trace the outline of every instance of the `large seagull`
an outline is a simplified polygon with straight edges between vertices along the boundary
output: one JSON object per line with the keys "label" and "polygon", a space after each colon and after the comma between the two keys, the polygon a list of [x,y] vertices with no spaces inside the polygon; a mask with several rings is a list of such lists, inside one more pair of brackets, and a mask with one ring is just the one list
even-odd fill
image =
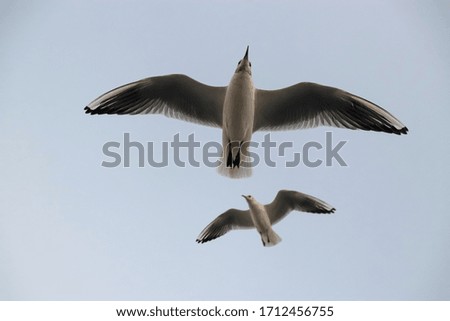
{"label": "large seagull", "polygon": [[203,84],[185,75],[179,74],[151,77],[121,86],[102,95],[85,107],[86,114],[160,114],[201,124],[222,128],[222,160],[219,173],[234,178],[251,176],[251,167],[248,149],[252,134],[259,130],[284,130],[315,127],[324,125],[344,128],[400,134],[405,134],[409,131],[398,119],[381,107],[365,99],[340,89],[307,82],[276,90],[264,90],[255,88],[252,79],[251,63],[248,59],[248,46],[244,58],[240,60],[228,86],[224,87],[215,87]]}

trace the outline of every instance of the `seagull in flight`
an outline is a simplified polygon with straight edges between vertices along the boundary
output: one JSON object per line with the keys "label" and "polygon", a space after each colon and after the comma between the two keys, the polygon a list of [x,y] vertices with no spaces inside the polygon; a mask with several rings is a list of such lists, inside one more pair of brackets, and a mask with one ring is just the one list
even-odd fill
{"label": "seagull in flight", "polygon": [[298,211],[321,214],[329,214],[335,212],[335,208],[323,201],[319,199],[309,195],[295,191],[281,190],[277,194],[272,203],[264,205],[259,203],[252,195],[242,195],[248,203],[249,210],[230,209],[221,214],[202,230],[196,241],[198,243],[204,243],[210,241],[219,237],[234,229],[247,229],[256,228],[260,235],[262,242],[265,247],[277,245],[282,239],[273,231],[272,226],[280,221],[292,211]]}
{"label": "seagull in flight", "polygon": [[344,128],[400,134],[406,134],[409,130],[397,118],[381,107],[363,98],[340,89],[309,82],[303,82],[285,88],[274,90],[264,90],[255,88],[252,78],[252,70],[247,48],[244,57],[240,60],[228,86],[224,87],[214,87],[199,82],[185,75],[177,74],[145,78],[116,88],[98,97],[85,107],[86,114],[163,114],[167,116],[206,125],[222,128],[222,158],[219,173],[234,178],[251,176],[251,164],[248,149],[252,134],[260,130],[285,130],[316,127],[324,125]]}

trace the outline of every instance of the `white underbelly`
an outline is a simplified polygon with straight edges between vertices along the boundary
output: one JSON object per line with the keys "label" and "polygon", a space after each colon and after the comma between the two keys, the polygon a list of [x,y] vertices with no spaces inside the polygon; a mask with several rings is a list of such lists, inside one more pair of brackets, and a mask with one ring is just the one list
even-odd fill
{"label": "white underbelly", "polygon": [[252,220],[257,230],[261,233],[266,231],[271,227],[270,220],[266,211],[264,207],[263,206],[259,207],[250,209],[250,213],[252,218]]}
{"label": "white underbelly", "polygon": [[243,81],[232,81],[230,84],[225,97],[223,112],[223,130],[227,137],[231,141],[246,141],[250,140],[253,130],[254,108],[255,110],[254,101],[254,88],[251,80],[246,82],[244,78]]}

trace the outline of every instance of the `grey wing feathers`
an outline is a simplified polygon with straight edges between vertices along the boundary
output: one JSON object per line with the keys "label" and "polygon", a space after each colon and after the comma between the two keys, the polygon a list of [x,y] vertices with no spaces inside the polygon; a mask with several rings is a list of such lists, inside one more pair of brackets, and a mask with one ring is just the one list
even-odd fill
{"label": "grey wing feathers", "polygon": [[209,224],[205,227],[196,240],[196,242],[200,243],[204,243],[210,241],[219,237],[234,229],[239,229],[254,228],[254,225],[250,215],[249,210],[244,211],[235,209],[230,209],[220,215]]}
{"label": "grey wing feathers", "polygon": [[365,99],[336,88],[310,83],[300,83],[289,87],[273,91],[263,90],[256,90],[256,106],[254,126],[254,131],[261,130],[270,130],[308,128],[316,127],[322,125],[372,131],[379,131],[397,134],[405,134],[409,131],[398,119],[379,106]]}
{"label": "grey wing feathers", "polygon": [[294,210],[305,212],[321,214],[329,214],[335,212],[335,208],[323,201],[315,197],[302,193],[295,191],[282,190],[278,192],[278,193],[273,202],[265,206],[272,224],[275,224],[285,217],[289,213]]}
{"label": "grey wing feathers", "polygon": [[85,107],[85,112],[89,114],[163,114],[169,117],[181,119],[212,126],[222,127],[222,110],[226,87],[214,87],[206,85],[196,81],[185,75],[168,75],[163,76],[147,78],[116,88],[100,96]]}

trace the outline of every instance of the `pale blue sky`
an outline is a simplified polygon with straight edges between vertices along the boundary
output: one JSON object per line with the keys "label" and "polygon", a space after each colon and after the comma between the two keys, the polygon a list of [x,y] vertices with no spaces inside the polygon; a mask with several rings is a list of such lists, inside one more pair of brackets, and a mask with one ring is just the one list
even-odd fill
{"label": "pale blue sky", "polygon": [[[322,300],[446,300],[450,299],[449,138],[448,126],[450,93],[449,1],[244,1],[4,1],[0,3],[0,270],[0,300]],[[298,147],[309,141],[325,142],[325,132],[333,131],[333,139],[348,141],[341,153],[349,166],[280,168],[257,167],[249,180],[229,180],[208,167],[166,168],[102,168],[104,142],[121,140],[125,131],[140,142],[169,142],[177,132],[184,138],[193,133],[200,142],[221,141],[220,130],[158,116],[88,116],[82,108],[98,95],[117,86],[152,75],[184,73],[206,84],[225,86],[249,44],[255,86],[271,90],[307,80],[344,89],[382,105],[407,125],[411,132],[406,136],[328,128],[274,133],[271,137],[278,142],[291,141]],[[256,231],[235,231],[202,246],[194,242],[198,234],[215,217],[230,207],[247,207],[240,194],[252,194],[263,203],[270,202],[279,189],[294,189],[319,197],[337,208],[336,214],[329,216],[293,213],[274,228],[284,241],[274,248],[264,248]],[[265,133],[257,133],[253,140],[260,141]]]}

